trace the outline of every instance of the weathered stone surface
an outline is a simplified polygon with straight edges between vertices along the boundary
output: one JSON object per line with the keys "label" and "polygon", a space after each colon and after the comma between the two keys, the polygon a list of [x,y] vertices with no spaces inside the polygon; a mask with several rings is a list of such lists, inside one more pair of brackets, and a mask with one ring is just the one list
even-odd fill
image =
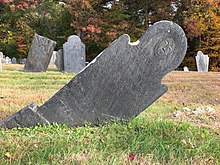
{"label": "weathered stone surface", "polygon": [[70,126],[80,126],[88,123],[93,124],[98,124],[111,121],[120,121],[132,119],[138,115],[167,91],[167,86],[161,83],[163,77],[169,72],[178,67],[185,55],[187,47],[187,41],[184,32],[177,24],[167,21],[161,21],[151,26],[147,32],[135,43],[130,43],[130,39],[128,35],[123,35],[116,40],[89,64],[88,64],[86,68],[78,74],[67,84],[62,88],[50,99],[35,111],[50,123],[64,123]]}
{"label": "weathered stone surface", "polygon": [[26,64],[27,59],[25,58],[20,60],[20,64]]}
{"label": "weathered stone surface", "polygon": [[34,126],[38,124],[50,124],[45,118],[38,114],[37,110],[38,106],[34,103],[30,105],[29,105],[13,115],[8,118],[2,122],[0,123],[0,127],[6,128],[21,127],[27,127]]}
{"label": "weathered stone surface", "polygon": [[2,64],[6,64],[6,59],[4,58],[2,58],[1,62],[2,60]]}
{"label": "weathered stone surface", "polygon": [[63,46],[63,50],[64,64],[64,71],[69,72],[73,72],[77,73],[81,71],[85,66],[85,46],[81,41],[79,37],[75,35],[73,35],[69,37],[67,41]]}
{"label": "weathered stone surface", "polygon": [[11,59],[7,56],[5,59],[5,63],[7,64],[11,64]]}
{"label": "weathered stone surface", "polygon": [[197,68],[198,72],[208,72],[209,63],[209,59],[208,55],[204,55],[202,51],[198,51],[197,53],[196,60]]}
{"label": "weathered stone surface", "polygon": [[56,42],[44,37],[37,34],[36,33],[33,39],[31,47],[30,47],[26,63],[25,64],[24,71],[33,72],[44,72],[47,70],[52,54],[54,49],[56,45]]}
{"label": "weathered stone surface", "polygon": [[17,61],[15,57],[13,57],[12,60],[11,64],[12,63],[13,64],[17,64]]}
{"label": "weathered stone surface", "polygon": [[53,51],[49,64],[49,66],[55,66],[56,56],[57,51]]}
{"label": "weathered stone surface", "polygon": [[63,53],[63,49],[61,49],[56,52],[56,57],[55,64],[58,70],[63,71],[64,69],[64,64]]}

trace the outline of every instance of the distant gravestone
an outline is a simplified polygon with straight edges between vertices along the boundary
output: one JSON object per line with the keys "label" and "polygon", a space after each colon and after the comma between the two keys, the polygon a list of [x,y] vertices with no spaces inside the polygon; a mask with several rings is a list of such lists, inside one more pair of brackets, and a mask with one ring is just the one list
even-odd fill
{"label": "distant gravestone", "polygon": [[198,72],[208,72],[209,63],[209,59],[208,55],[204,55],[202,51],[198,51],[196,58],[196,60],[197,68]]}
{"label": "distant gravestone", "polygon": [[2,64],[6,64],[6,58],[3,57],[1,61],[2,61]]}
{"label": "distant gravestone", "polygon": [[26,64],[26,60],[28,59],[25,58],[23,59],[21,59],[20,63],[22,64]]}
{"label": "distant gravestone", "polygon": [[130,39],[128,35],[123,35],[116,40],[90,63],[78,74],[45,103],[39,107],[35,104],[31,104],[2,122],[0,123],[0,127],[5,127],[9,128],[16,127],[26,127],[33,126],[37,124],[48,124],[57,123],[66,124],[70,126],[81,126],[89,123],[93,125],[114,121],[126,121],[137,116],[167,91],[167,86],[161,83],[164,76],[171,71],[178,67],[185,55],[187,48],[187,40],[183,31],[180,26],[172,22],[166,21],[161,21],[151,26],[147,32],[135,43],[130,43]]}
{"label": "distant gravestone", "polygon": [[4,56],[2,52],[0,52],[0,58],[3,59],[3,55]]}
{"label": "distant gravestone", "polygon": [[55,64],[58,69],[58,70],[63,71],[64,69],[64,62],[63,53],[63,49],[61,49],[56,52],[56,57]]}
{"label": "distant gravestone", "polygon": [[85,66],[85,46],[81,41],[79,37],[75,35],[73,35],[69,37],[67,41],[63,46],[63,50],[64,64],[64,71],[68,72],[72,72],[79,73]]}
{"label": "distant gravestone", "polygon": [[11,64],[11,59],[7,56],[5,59],[5,64]]}
{"label": "distant gravestone", "polygon": [[53,53],[50,60],[49,65],[50,66],[55,66],[56,56],[57,51],[53,51]]}
{"label": "distant gravestone", "polygon": [[188,67],[184,66],[183,70],[186,72],[190,72],[189,71]]}
{"label": "distant gravestone", "polygon": [[47,70],[52,54],[54,49],[56,45],[56,42],[47,38],[44,37],[37,34],[36,33],[33,39],[31,47],[30,47],[26,63],[25,64],[24,71],[33,72],[44,72]]}
{"label": "distant gravestone", "polygon": [[17,61],[15,57],[13,57],[12,60],[12,64],[17,64]]}

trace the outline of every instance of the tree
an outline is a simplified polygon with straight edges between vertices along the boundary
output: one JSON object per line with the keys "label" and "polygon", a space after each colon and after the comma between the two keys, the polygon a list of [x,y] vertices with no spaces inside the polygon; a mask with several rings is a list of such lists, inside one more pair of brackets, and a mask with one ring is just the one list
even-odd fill
{"label": "tree", "polygon": [[123,7],[123,3],[120,2],[116,3],[111,2],[111,7],[105,7],[107,1],[103,2],[104,1],[82,0],[71,0],[67,5],[67,7],[72,16],[72,20],[71,25],[75,32],[81,39],[86,45],[87,53],[87,58],[90,62],[101,50],[108,46],[112,41],[125,32],[128,25],[128,19],[127,15],[123,13],[124,9]]}
{"label": "tree", "polygon": [[220,4],[219,0],[191,0],[189,4],[188,5],[193,9],[191,10],[187,10],[187,12],[185,12],[184,19],[184,24],[188,40],[191,47],[193,51],[192,52],[187,58],[187,59],[191,59],[191,63],[194,63],[194,69],[195,67],[195,63],[194,58],[196,54],[196,51],[201,50],[206,54],[209,54],[210,58],[210,69],[216,71],[220,70],[219,61],[219,49],[220,51],[219,42],[220,35],[219,10]]}
{"label": "tree", "polygon": [[148,26],[157,21],[166,19],[167,20],[172,20],[174,16],[175,12],[175,0],[164,0],[160,1],[150,0],[146,1],[140,0],[123,0],[124,4],[125,3],[127,10],[127,11],[133,20],[136,20],[136,23],[140,25],[138,26],[143,26],[145,29],[149,27]]}
{"label": "tree", "polygon": [[206,20],[207,29],[206,30],[202,35],[203,37],[201,43],[201,49],[203,52],[208,54],[210,58],[210,69],[214,71],[220,71],[220,2],[216,1],[212,1],[211,3],[210,1],[209,11],[209,15]]}
{"label": "tree", "polygon": [[[28,8],[28,4],[22,1],[18,2],[19,1],[7,0],[3,0],[1,1],[0,2],[0,15],[1,25],[0,34],[1,38],[0,40],[1,48],[0,48],[4,53],[10,57],[19,57],[19,55],[23,56],[22,55],[27,48],[21,43],[24,42],[28,42],[28,38],[24,39],[23,34],[26,34],[21,32],[29,30],[24,25],[25,23],[20,20],[24,16],[25,12],[24,11]],[[18,25],[20,24],[17,22],[22,22],[23,25]]]}
{"label": "tree", "polygon": [[[11,57],[23,58],[27,56],[27,53],[31,43],[32,38],[35,32],[39,34],[57,41],[58,48],[62,46],[68,36],[74,33],[70,25],[71,17],[70,13],[66,10],[63,5],[58,3],[58,1],[52,0],[49,1],[45,0],[31,0],[33,1],[27,0],[19,1],[9,0],[0,1],[0,18],[2,25],[1,24],[0,34],[2,39],[0,40],[1,46],[0,51],[2,51],[6,54]],[[9,51],[9,49],[13,49],[13,51]],[[17,45],[14,47],[11,45]]]}

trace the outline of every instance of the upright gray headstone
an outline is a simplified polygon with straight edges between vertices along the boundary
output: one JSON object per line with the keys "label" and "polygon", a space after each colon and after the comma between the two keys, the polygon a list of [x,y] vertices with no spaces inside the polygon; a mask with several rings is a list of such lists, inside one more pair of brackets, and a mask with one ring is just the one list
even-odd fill
{"label": "upright gray headstone", "polygon": [[[66,124],[70,126],[80,126],[88,123],[93,124],[98,124],[113,121],[120,121],[132,119],[143,111],[168,90],[167,86],[161,83],[164,76],[171,71],[178,67],[185,55],[187,48],[187,40],[183,31],[177,24],[167,21],[161,21],[151,26],[147,32],[135,43],[130,43],[130,39],[128,35],[123,35],[116,40],[90,63],[66,85],[62,88],[50,99],[40,107],[34,106],[31,111],[29,106],[11,117],[0,123],[0,127],[17,127],[18,124],[23,127],[38,124],[59,123]],[[30,114],[27,112],[31,112],[32,124],[26,114]]]}
{"label": "upright gray headstone", "polygon": [[202,51],[198,51],[196,58],[196,60],[197,68],[198,72],[208,72],[209,63],[209,59],[208,55],[204,55]]}
{"label": "upright gray headstone", "polygon": [[85,66],[85,46],[81,41],[79,37],[75,35],[73,35],[69,37],[67,41],[63,46],[63,50],[64,64],[64,71],[69,72],[73,72],[77,73],[81,71]]}
{"label": "upright gray headstone", "polygon": [[61,49],[56,52],[56,57],[55,64],[58,69],[58,70],[63,71],[64,69],[64,62],[63,53],[63,49]]}
{"label": "upright gray headstone", "polygon": [[11,64],[12,63],[13,64],[17,64],[17,61],[15,57],[13,57],[12,60]]}
{"label": "upright gray headstone", "polygon": [[47,70],[52,54],[54,49],[56,45],[56,42],[45,37],[35,34],[34,38],[33,39],[31,47],[30,47],[26,63],[25,64],[24,71],[35,72],[44,72]]}
{"label": "upright gray headstone", "polygon": [[53,51],[53,53],[50,60],[49,65],[50,66],[55,66],[56,56],[57,51]]}

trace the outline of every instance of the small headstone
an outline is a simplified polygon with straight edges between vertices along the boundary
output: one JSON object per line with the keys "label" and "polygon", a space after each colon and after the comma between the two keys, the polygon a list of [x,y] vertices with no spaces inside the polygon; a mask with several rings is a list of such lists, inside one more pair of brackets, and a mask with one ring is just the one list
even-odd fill
{"label": "small headstone", "polygon": [[20,64],[26,64],[26,60],[28,59],[25,58],[20,60]]}
{"label": "small headstone", "polygon": [[113,121],[125,121],[132,119],[138,115],[167,91],[167,86],[161,83],[164,76],[171,71],[178,67],[186,54],[187,46],[187,40],[181,27],[174,23],[169,21],[162,21],[152,25],[146,33],[135,43],[130,43],[130,39],[128,35],[123,35],[116,40],[90,63],[51,98],[41,106],[33,105],[28,106],[0,123],[0,127],[26,127],[33,126],[37,124],[50,124],[55,123],[66,124],[70,126],[81,126],[89,123],[95,125]]}
{"label": "small headstone", "polygon": [[204,55],[202,51],[198,51],[196,58],[196,60],[197,68],[198,72],[208,72],[209,63],[209,59],[208,55]]}
{"label": "small headstone", "polygon": [[6,64],[11,64],[11,59],[7,56],[5,59],[6,63],[5,61]]}
{"label": "small headstone", "polygon": [[73,72],[78,73],[83,69],[85,68],[85,46],[81,41],[79,37],[75,35],[73,35],[69,37],[67,41],[63,46],[63,50],[64,64],[64,71],[69,72]]}
{"label": "small headstone", "polygon": [[5,57],[4,56],[2,52],[0,52],[0,57],[1,59]]}
{"label": "small headstone", "polygon": [[55,66],[56,56],[57,51],[53,51],[53,53],[49,63],[49,66]]}
{"label": "small headstone", "polygon": [[44,72],[47,70],[52,54],[54,49],[56,45],[56,42],[45,37],[35,34],[34,38],[33,39],[31,47],[30,47],[26,63],[25,64],[24,71],[35,72]]}
{"label": "small headstone", "polygon": [[64,64],[63,53],[63,49],[61,49],[56,52],[56,57],[55,64],[58,69],[58,70],[63,71],[64,69]]}
{"label": "small headstone", "polygon": [[17,61],[15,57],[13,57],[12,60],[12,64],[17,64]]}
{"label": "small headstone", "polygon": [[2,64],[6,64],[6,58],[3,57],[1,61],[2,61]]}
{"label": "small headstone", "polygon": [[183,70],[186,72],[190,72],[189,71],[188,67],[184,66]]}

